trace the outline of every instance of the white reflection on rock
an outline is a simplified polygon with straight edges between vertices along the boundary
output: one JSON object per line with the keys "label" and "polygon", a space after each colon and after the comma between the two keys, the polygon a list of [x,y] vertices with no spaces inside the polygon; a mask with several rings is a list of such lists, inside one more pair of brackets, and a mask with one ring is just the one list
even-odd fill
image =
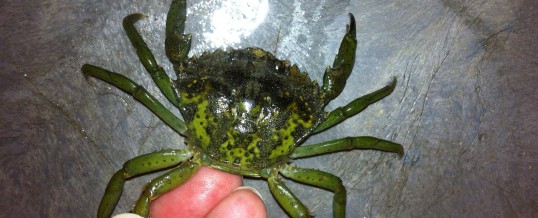
{"label": "white reflection on rock", "polygon": [[210,17],[211,27],[210,31],[203,34],[204,38],[210,43],[212,48],[224,48],[241,42],[241,39],[248,36],[264,21],[269,9],[268,0],[231,0],[223,2],[219,9],[214,10]]}

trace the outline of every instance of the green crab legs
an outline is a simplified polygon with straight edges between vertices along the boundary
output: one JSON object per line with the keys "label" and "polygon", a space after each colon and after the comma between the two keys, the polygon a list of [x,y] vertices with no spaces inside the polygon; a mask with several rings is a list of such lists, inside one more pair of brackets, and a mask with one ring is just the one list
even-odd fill
{"label": "green crab legs", "polygon": [[[333,218],[341,218],[345,217],[346,193],[345,187],[343,185],[341,179],[336,176],[329,173],[318,170],[301,168],[288,165],[286,165],[278,169],[278,173],[289,179],[305,184],[328,190],[334,193],[333,202]],[[288,188],[277,176],[277,173],[274,169],[267,178],[270,190],[277,200],[278,202],[290,216],[295,218],[300,217],[309,217],[311,216],[308,210],[304,205]]]}
{"label": "green crab legs", "polygon": [[123,27],[136,51],[139,58],[145,68],[150,74],[153,80],[167,99],[175,106],[178,107],[179,100],[172,87],[172,81],[161,66],[157,64],[157,62],[153,54],[138,32],[134,26],[134,24],[145,16],[141,14],[131,14],[123,19]]}
{"label": "green crab legs", "polygon": [[358,113],[366,109],[369,105],[374,103],[378,101],[392,93],[396,85],[396,78],[394,78],[392,82],[388,85],[374,92],[367,94],[356,99],[346,105],[342,107],[339,107],[330,112],[325,120],[320,124],[315,129],[314,133],[318,133],[323,131]]}
{"label": "green crab legs", "polygon": [[166,123],[173,129],[179,133],[183,135],[187,128],[184,122],[172,113],[145,89],[128,78],[120,74],[112,72],[102,68],[88,64],[84,64],[80,70],[87,76],[91,76],[107,82],[112,85],[133,96],[137,100],[142,103],[162,120]]}
{"label": "green crab legs", "polygon": [[[123,168],[117,171],[110,180],[106,188],[105,193],[100,203],[97,215],[98,218],[108,218],[112,213],[122,193],[124,184],[126,179],[139,175],[172,167],[184,162],[180,167],[175,169],[160,177],[151,181],[137,203],[134,211],[142,216],[147,217],[147,208],[149,208],[149,199],[154,199],[159,195],[182,183],[192,175],[192,173],[198,169],[189,162],[185,162],[193,156],[193,152],[189,149],[174,150],[170,149],[166,149],[136,157],[124,163]],[[178,174],[177,174],[185,171],[189,173]]]}
{"label": "green crab legs", "polygon": [[[327,68],[323,78],[323,83],[322,90],[324,94],[326,104],[339,95],[343,89],[350,74],[351,74],[355,61],[355,56],[357,44],[356,35],[356,23],[353,15],[349,13],[350,19],[350,23],[347,27],[347,32],[342,40],[337,54],[333,63],[332,67]],[[336,109],[330,112],[326,120],[317,127],[314,133],[318,133],[329,128],[342,121],[358,113],[363,110],[369,105],[379,100],[392,93],[396,84],[396,79],[394,78],[391,84],[370,94],[358,98],[347,105]]]}
{"label": "green crab legs", "polygon": [[[340,178],[329,173],[317,170],[300,168],[286,165],[279,169],[277,174],[276,170],[271,170],[266,173],[261,173],[262,177],[267,178],[269,185],[271,191],[279,203],[291,217],[310,217],[309,211],[304,205],[287,187],[281,180],[277,177],[279,173],[289,179],[305,184],[328,190],[335,193],[333,199],[333,218],[340,218],[345,217],[346,191]],[[377,138],[366,136],[360,137],[349,137],[307,146],[298,146],[290,156],[293,159],[325,154],[335,152],[356,149],[372,149],[393,152],[403,155],[403,147],[399,144]]]}
{"label": "green crab legs", "polygon": [[[174,115],[167,109],[154,97],[150,94],[142,87],[128,78],[124,76],[93,65],[85,64],[81,69],[85,75],[92,76],[107,82],[130,94],[142,103],[175,130],[182,135],[186,129],[185,123]],[[123,27],[135,49],[140,60],[145,68],[150,74],[153,80],[167,99],[175,106],[178,107],[179,98],[173,90],[172,81],[168,76],[162,67],[158,65],[153,54],[136,29],[134,24],[145,16],[141,14],[131,14],[123,19]],[[174,17],[179,13],[185,17],[186,11],[183,7],[183,13],[178,12],[177,7],[181,6],[181,2],[185,6],[185,1],[174,1],[169,12],[169,17]],[[173,30],[178,29],[183,30],[183,23],[177,19],[170,19],[174,22],[167,22],[167,34]],[[179,25],[182,28],[174,28]],[[184,17],[182,22],[184,23]]]}
{"label": "green crab legs", "polygon": [[173,169],[161,176],[154,179],[149,182],[136,203],[134,209],[134,213],[144,217],[149,217],[150,209],[150,204],[151,200],[155,199],[165,193],[177,187],[187,181],[201,166],[201,164],[193,161],[186,161],[177,168]]}
{"label": "green crab legs", "polygon": [[[173,90],[172,81],[161,66],[157,62],[153,54],[136,29],[134,24],[141,19],[144,18],[144,14],[131,14],[123,19],[123,27],[135,49],[140,60],[145,68],[150,74],[153,80],[167,99],[175,106],[178,106],[179,98]],[[179,62],[184,63],[188,58],[188,54],[190,47],[190,35],[185,35],[181,34],[184,30],[184,25],[186,18],[186,2],[174,0],[171,5],[168,15],[166,26],[166,50],[170,60],[175,64]]]}
{"label": "green crab legs", "polygon": [[399,154],[400,158],[403,154],[403,148],[400,144],[385,140],[373,137],[367,136],[360,136],[356,137],[350,137],[342,138],[334,140],[311,145],[297,147],[290,156],[290,157],[294,159],[301,158],[330,153],[341,151],[346,151],[356,149],[371,149],[392,152]]}

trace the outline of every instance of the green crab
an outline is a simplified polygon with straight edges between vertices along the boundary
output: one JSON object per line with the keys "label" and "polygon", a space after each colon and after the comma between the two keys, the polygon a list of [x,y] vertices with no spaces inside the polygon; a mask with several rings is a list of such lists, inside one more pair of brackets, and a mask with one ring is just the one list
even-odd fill
{"label": "green crab", "polygon": [[306,146],[298,146],[309,136],[321,132],[362,111],[369,105],[389,95],[394,89],[397,80],[374,92],[358,98],[346,105],[329,112],[324,112],[324,107],[342,91],[354,65],[356,46],[356,31],[354,16],[350,14],[350,22],[333,65],[326,70],[321,87],[295,66],[274,57],[271,53],[255,47],[238,50],[233,49],[204,52],[201,56],[189,58],[191,35],[184,33],[186,17],[186,0],[173,0],[167,16],[165,46],[167,55],[177,73],[176,81],[169,78],[162,67],[158,65],[152,53],[133,25],[144,16],[140,14],[132,14],[123,19],[123,26],[142,63],[166,98],[180,111],[185,121],[179,119],[143,88],[125,76],[88,64],[83,65],[81,70],[87,76],[91,76],[107,82],[131,95],[148,108],[175,131],[185,137],[187,147],[182,149],[167,149],[139,156],[128,161],[112,176],[98,209],[97,217],[110,217],[121,195],[125,180],[138,175],[171,168],[167,173],[152,180],[148,183],[134,207],[134,212],[145,217],[150,216],[149,205],[152,200],[185,182],[203,165],[227,172],[249,177],[261,177],[267,180],[272,193],[283,209],[292,217],[310,217],[309,211],[279,178],[279,174],[288,179],[334,192],[333,217],[345,217],[346,191],[339,177],[323,171],[296,167],[288,164],[294,159],[353,149],[375,149],[403,154],[403,148],[400,144],[368,136],[348,137]]}

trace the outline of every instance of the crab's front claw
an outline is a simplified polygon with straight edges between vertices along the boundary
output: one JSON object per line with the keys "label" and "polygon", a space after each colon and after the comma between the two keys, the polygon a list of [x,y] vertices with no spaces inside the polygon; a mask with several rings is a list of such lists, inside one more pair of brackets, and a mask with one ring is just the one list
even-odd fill
{"label": "crab's front claw", "polygon": [[171,86],[172,80],[168,76],[164,70],[157,62],[152,52],[139,33],[136,29],[134,24],[145,16],[141,14],[131,14],[124,18],[123,22],[123,26],[132,44],[136,50],[139,59],[142,63],[154,81],[165,96],[173,105],[177,107],[178,100],[174,93]]}
{"label": "crab's front claw", "polygon": [[351,73],[354,65],[355,59],[355,54],[357,45],[356,34],[356,27],[355,20],[354,16],[350,12],[350,24],[348,25],[347,32],[342,40],[338,53],[333,63],[332,67],[328,67],[324,75],[323,82],[322,90],[325,96],[325,104],[339,95],[343,89],[346,83],[347,79]]}
{"label": "crab's front claw", "polygon": [[188,55],[191,45],[191,34],[184,34],[187,10],[186,9],[186,4],[187,4],[185,0],[174,0],[171,4],[167,17],[166,26],[166,34],[165,47],[166,53],[170,61],[175,65],[185,63],[188,59]]}

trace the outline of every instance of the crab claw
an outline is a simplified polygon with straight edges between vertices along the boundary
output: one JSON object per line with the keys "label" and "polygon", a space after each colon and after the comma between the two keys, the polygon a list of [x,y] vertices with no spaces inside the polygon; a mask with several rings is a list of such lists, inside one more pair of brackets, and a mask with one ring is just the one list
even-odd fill
{"label": "crab claw", "polygon": [[322,89],[324,93],[325,99],[326,104],[331,100],[338,96],[344,88],[347,79],[351,73],[355,62],[355,55],[357,43],[356,36],[356,28],[355,19],[353,15],[349,13],[350,18],[350,22],[347,26],[347,32],[342,40],[338,53],[333,63],[332,67],[327,68],[323,78],[323,84]]}

